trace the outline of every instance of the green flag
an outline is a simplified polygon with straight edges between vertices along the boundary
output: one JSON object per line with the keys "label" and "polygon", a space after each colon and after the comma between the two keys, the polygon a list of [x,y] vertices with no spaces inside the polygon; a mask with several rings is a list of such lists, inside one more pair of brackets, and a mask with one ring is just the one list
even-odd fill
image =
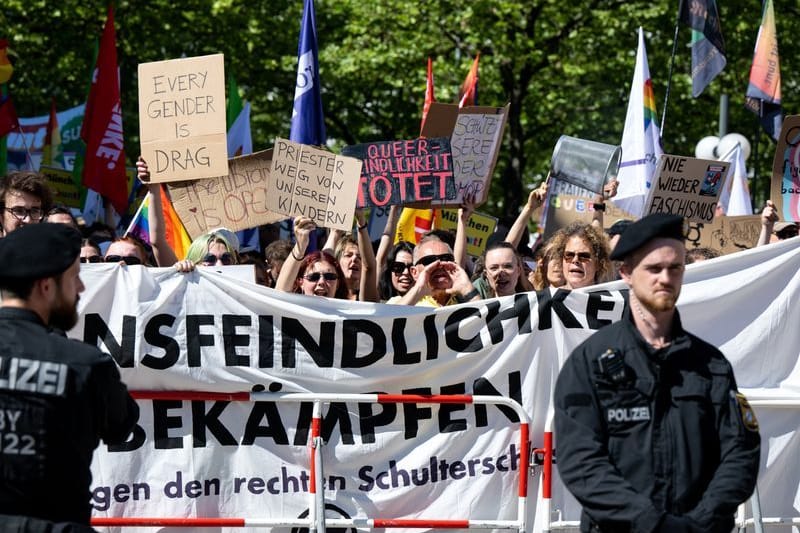
{"label": "green flag", "polygon": [[232,74],[229,74],[228,79],[228,96],[226,110],[226,120],[227,130],[230,130],[230,128],[241,112],[243,108],[243,104],[239,93],[238,86]]}

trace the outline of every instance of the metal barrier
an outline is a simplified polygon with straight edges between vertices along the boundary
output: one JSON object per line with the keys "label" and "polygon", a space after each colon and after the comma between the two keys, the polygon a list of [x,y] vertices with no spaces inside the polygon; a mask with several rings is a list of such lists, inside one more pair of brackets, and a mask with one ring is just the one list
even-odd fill
{"label": "metal barrier", "polygon": [[[316,532],[324,533],[326,527],[385,528],[487,529],[516,529],[521,533],[525,532],[526,525],[529,458],[529,417],[520,404],[512,399],[500,396],[482,395],[353,394],[276,393],[268,392],[245,392],[223,393],[195,391],[132,391],[131,396],[138,400],[235,401],[313,402],[313,409],[309,447],[310,451],[309,512],[308,518],[275,519],[271,518],[229,518],[103,517],[93,517],[90,524],[95,527],[128,526],[217,527],[304,527]],[[354,518],[350,519],[325,519],[324,512],[323,475],[321,425],[321,404],[332,402],[379,403],[470,404],[502,405],[513,409],[520,419],[520,455],[517,520],[421,519]]]}
{"label": "metal barrier", "polygon": [[[553,447],[553,426],[554,412],[550,410],[545,421],[544,436],[544,447],[533,451],[541,457],[543,470],[542,475],[540,503],[537,507],[537,512],[540,508],[547,518],[546,524],[543,532],[574,530],[578,530],[581,522],[562,520],[558,509],[558,518],[553,522],[552,517],[552,466],[555,456],[555,451]],[[746,518],[746,502],[741,504],[738,508],[736,518],[736,526],[740,533],[745,531],[747,527],[753,526],[755,533],[762,533],[764,526],[800,526],[800,517],[762,517],[758,488],[757,485],[750,499],[753,518]],[[800,399],[796,398],[765,397],[747,396],[750,407],[790,408],[800,408]]]}

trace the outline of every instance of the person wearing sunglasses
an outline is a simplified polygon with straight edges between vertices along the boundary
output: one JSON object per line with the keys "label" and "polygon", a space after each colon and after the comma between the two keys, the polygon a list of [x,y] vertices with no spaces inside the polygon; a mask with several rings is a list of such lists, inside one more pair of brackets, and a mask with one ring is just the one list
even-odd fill
{"label": "person wearing sunglasses", "polygon": [[147,265],[147,260],[148,254],[142,243],[137,239],[129,235],[114,240],[107,249],[104,258],[104,262],[130,266],[137,265]]}
{"label": "person wearing sunglasses", "polygon": [[415,282],[406,294],[396,300],[391,299],[386,303],[435,307],[440,307],[479,299],[480,295],[478,291],[472,284],[465,270],[456,263],[452,248],[447,244],[435,237],[429,236],[423,238],[414,250],[413,256],[414,264],[412,272]]}
{"label": "person wearing sunglasses", "polygon": [[305,255],[311,236],[316,232],[316,225],[312,219],[305,217],[299,216],[294,219],[295,242],[279,273],[275,288],[284,292],[292,292],[312,296],[319,296],[342,299],[348,299],[348,290],[344,280],[345,276],[336,258],[326,251],[318,251]]}
{"label": "person wearing sunglasses", "polygon": [[239,264],[238,247],[238,240],[233,232],[223,228],[219,228],[200,236],[191,243],[184,260],[175,263],[174,268],[181,272],[192,272],[196,266],[223,266]]}
{"label": "person wearing sunglasses", "polygon": [[103,257],[99,245],[91,239],[84,238],[81,242],[80,255],[80,263],[99,263],[103,262]]}
{"label": "person wearing sunglasses", "polygon": [[52,206],[52,193],[46,182],[44,176],[36,172],[28,171],[13,171],[8,173],[4,179],[0,179],[0,207],[2,211],[2,235],[4,236],[24,225],[41,222]]}
{"label": "person wearing sunglasses", "polygon": [[387,264],[381,274],[379,282],[379,289],[381,300],[386,301],[394,297],[400,297],[406,294],[414,283],[414,279],[412,273],[414,244],[405,241],[401,241],[392,247],[387,256]]}
{"label": "person wearing sunglasses", "polygon": [[607,241],[603,232],[594,225],[576,222],[564,228],[564,240],[559,250],[562,261],[562,269],[566,282],[566,289],[576,289],[586,287],[607,281],[606,277],[611,271]]}

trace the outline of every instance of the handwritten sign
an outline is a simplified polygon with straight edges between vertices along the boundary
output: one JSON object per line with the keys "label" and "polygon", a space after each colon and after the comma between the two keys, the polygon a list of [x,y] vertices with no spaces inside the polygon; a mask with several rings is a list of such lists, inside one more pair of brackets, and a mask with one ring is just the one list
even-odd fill
{"label": "handwritten sign", "polygon": [[381,207],[387,205],[399,205],[435,202],[443,204],[455,204],[456,190],[453,172],[452,156],[449,137],[378,142],[347,146],[342,150],[342,154],[361,159],[363,164],[358,192],[357,207]]}
{"label": "handwritten sign", "polygon": [[661,212],[683,216],[689,222],[710,223],[714,217],[717,203],[730,163],[721,161],[705,160],[664,154],[660,158],[648,200],[645,205],[645,214]]}
{"label": "handwritten sign", "polygon": [[784,119],[775,154],[773,164],[771,187],[771,198],[776,207],[781,220],[786,221],[800,221],[800,115],[793,115]]}
{"label": "handwritten sign", "polygon": [[312,219],[317,226],[347,230],[351,230],[362,163],[357,159],[334,154],[324,150],[278,138],[275,142],[271,173],[272,186],[267,205],[271,210],[291,217],[304,216]]}
{"label": "handwritten sign", "polygon": [[687,250],[697,247],[704,247],[711,248],[725,254],[737,252],[755,247],[759,237],[761,229],[760,215],[732,216],[723,216],[716,216],[711,223],[690,223],[687,232],[686,246]]}
{"label": "handwritten sign", "polygon": [[[593,195],[594,193],[551,177],[550,186],[556,189],[550,189],[544,211],[544,220],[543,241],[549,239],[554,233],[572,223],[579,221],[589,225],[594,218],[593,199],[582,194],[584,191]],[[606,209],[603,216],[604,229],[608,228],[620,219],[634,220],[636,217],[619,208],[610,202],[606,202]],[[559,193],[552,192],[561,188],[577,194]]]}
{"label": "handwritten sign", "polygon": [[171,60],[140,64],[138,69],[140,134],[141,154],[149,166],[152,182],[167,182],[223,176],[228,174],[228,160],[226,130],[224,62],[222,54]]}
{"label": "handwritten sign", "polygon": [[225,227],[236,231],[274,222],[283,219],[284,215],[273,212],[267,206],[270,187],[270,170],[272,155],[272,149],[234,158],[229,161],[229,172],[226,176],[173,183],[167,185],[173,204],[187,231],[193,239],[210,230],[219,227]]}
{"label": "handwritten sign", "polygon": [[80,209],[82,208],[81,197],[81,189],[74,181],[72,177],[72,172],[61,168],[45,166],[41,166],[38,172],[45,176],[48,186],[53,194],[53,203],[57,205],[62,205],[67,207]]}
{"label": "handwritten sign", "polygon": [[[473,212],[467,222],[466,228],[467,248],[467,253],[475,258],[482,255],[487,245],[489,237],[494,233],[498,219],[489,215],[477,212]],[[458,211],[455,209],[442,209],[439,224],[440,229],[456,231],[458,220]]]}
{"label": "handwritten sign", "polygon": [[502,107],[475,106],[460,108],[452,104],[432,103],[428,113],[422,135],[426,137],[449,136],[450,138],[456,187],[456,198],[450,204],[461,204],[465,195],[475,195],[478,203],[482,203],[487,199],[490,183],[500,149],[509,109],[509,105]]}

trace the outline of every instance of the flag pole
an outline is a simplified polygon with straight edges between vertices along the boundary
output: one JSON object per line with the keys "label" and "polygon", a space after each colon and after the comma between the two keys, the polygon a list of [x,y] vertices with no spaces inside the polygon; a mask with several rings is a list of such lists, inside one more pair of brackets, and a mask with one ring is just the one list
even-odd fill
{"label": "flag pole", "polygon": [[663,139],[668,101],[670,96],[672,76],[674,68],[675,58],[677,50],[677,41],[684,0],[678,0],[679,4],[674,31],[673,46],[671,56],[666,89],[665,100],[662,112],[662,118],[660,126],[660,139]]}

